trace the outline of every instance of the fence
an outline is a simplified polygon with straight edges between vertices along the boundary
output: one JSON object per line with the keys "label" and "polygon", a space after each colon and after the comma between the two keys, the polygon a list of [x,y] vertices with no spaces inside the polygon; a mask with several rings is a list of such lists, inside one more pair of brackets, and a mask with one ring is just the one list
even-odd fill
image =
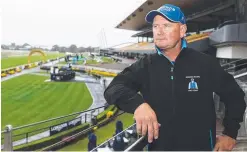
{"label": "fence", "polygon": [[[13,129],[11,125],[7,125],[4,131],[1,132],[2,136],[2,138],[4,133],[4,138],[1,139],[4,140],[4,145],[2,145],[1,149],[8,151],[12,151],[14,146],[26,144],[33,141],[39,140],[43,138],[49,137],[53,135],[63,131],[79,125],[80,124],[84,124],[88,122],[92,122],[90,121],[106,108],[106,106],[103,106],[80,112],[73,113],[68,115],[58,117],[42,121],[35,123],[30,124],[14,128]],[[27,132],[19,134],[14,135],[14,132],[23,129],[30,128],[28,127],[32,127],[39,128],[36,126],[46,123],[54,121],[63,120],[69,117],[75,116],[76,115],[77,115],[77,117],[71,120],[61,121],[61,123],[41,128]],[[16,139],[18,140],[13,140]]]}
{"label": "fence", "polygon": [[54,151],[59,149],[60,147],[68,142],[70,142],[77,139],[82,136],[87,134],[88,132],[92,131],[95,127],[99,128],[107,124],[111,121],[113,120],[124,113],[125,112],[121,112],[117,114],[116,114],[105,121],[102,121],[97,124],[94,124],[88,128],[73,135],[68,137],[64,140],[58,142],[50,146],[43,148],[42,151]]}
{"label": "fence", "polygon": [[114,146],[113,148],[114,139],[115,141],[118,137],[123,138],[123,140],[125,144],[123,151],[142,151],[144,147],[148,144],[147,140],[145,137],[145,136],[138,135],[136,129],[136,123],[134,123],[134,124],[130,126],[126,129],[110,138],[101,144],[94,148],[91,152],[100,151],[114,151]]}

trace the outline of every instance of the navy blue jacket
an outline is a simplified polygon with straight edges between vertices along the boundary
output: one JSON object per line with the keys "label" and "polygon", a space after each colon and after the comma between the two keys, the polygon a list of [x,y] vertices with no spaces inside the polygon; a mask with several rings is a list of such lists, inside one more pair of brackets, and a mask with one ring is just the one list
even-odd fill
{"label": "navy blue jacket", "polygon": [[150,150],[212,150],[215,144],[216,132],[216,116],[213,98],[213,92],[219,95],[226,108],[226,112],[223,124],[225,128],[222,133],[236,139],[240,124],[243,120],[243,116],[246,106],[244,99],[244,93],[235,80],[233,76],[224,71],[218,62],[214,57],[204,54],[189,48],[184,48],[177,57],[174,66],[166,57],[158,55],[158,53],[150,55],[144,57],[125,69],[115,77],[104,92],[105,99],[110,104],[115,104],[122,110],[130,113],[134,113],[135,109],[141,104],[145,102],[149,104],[156,113],[158,121],[161,125],[159,138],[149,145]]}

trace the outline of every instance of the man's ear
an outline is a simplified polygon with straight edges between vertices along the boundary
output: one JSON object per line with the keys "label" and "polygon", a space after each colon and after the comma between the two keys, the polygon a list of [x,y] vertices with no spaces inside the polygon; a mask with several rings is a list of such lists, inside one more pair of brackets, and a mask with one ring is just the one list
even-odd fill
{"label": "man's ear", "polygon": [[185,24],[181,24],[180,27],[180,36],[182,39],[185,35],[187,31],[187,25]]}

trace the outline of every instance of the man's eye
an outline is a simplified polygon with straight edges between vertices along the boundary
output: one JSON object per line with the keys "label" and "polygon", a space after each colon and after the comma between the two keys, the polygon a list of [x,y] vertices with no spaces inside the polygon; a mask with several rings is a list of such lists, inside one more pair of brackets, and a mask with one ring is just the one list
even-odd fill
{"label": "man's eye", "polygon": [[153,25],[153,28],[157,28],[157,25]]}

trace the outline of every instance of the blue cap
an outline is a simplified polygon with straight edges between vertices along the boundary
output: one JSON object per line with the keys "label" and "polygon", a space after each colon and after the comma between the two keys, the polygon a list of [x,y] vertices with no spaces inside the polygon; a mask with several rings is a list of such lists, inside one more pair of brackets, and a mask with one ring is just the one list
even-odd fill
{"label": "blue cap", "polygon": [[186,24],[186,20],[184,15],[180,8],[176,6],[170,4],[166,4],[162,6],[156,10],[153,10],[149,12],[146,16],[146,18],[145,18],[147,22],[152,23],[153,23],[153,20],[156,15],[160,15],[164,17],[170,21],[172,22],[176,22],[180,23],[179,22],[183,24]]}

